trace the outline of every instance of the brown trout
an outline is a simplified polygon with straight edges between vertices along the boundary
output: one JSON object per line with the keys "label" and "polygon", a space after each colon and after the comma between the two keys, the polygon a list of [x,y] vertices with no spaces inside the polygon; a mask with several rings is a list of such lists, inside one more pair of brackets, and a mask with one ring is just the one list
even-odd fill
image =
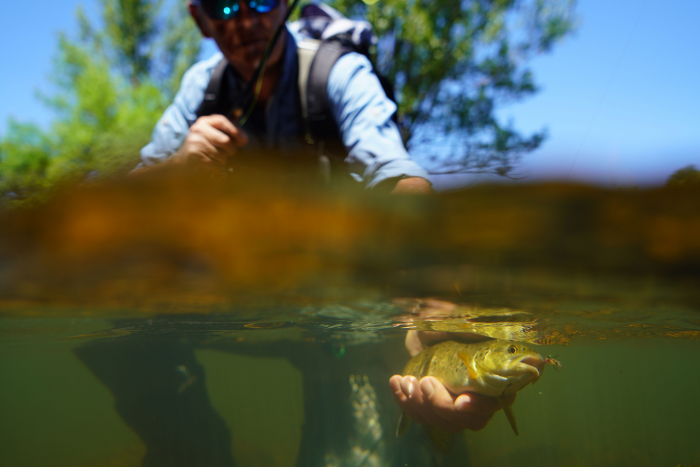
{"label": "brown trout", "polygon": [[[517,425],[511,408],[505,401],[504,396],[513,393],[538,380],[544,368],[544,359],[535,351],[520,343],[501,340],[490,340],[469,344],[450,341],[441,342],[424,350],[409,361],[402,374],[415,376],[419,380],[425,376],[433,376],[443,383],[450,392],[457,395],[467,392],[476,393],[497,398],[501,404],[514,433],[518,434]],[[453,435],[431,427],[427,427],[429,435],[440,449],[447,450],[451,447]],[[397,431],[397,436],[401,437],[409,427],[411,419],[403,412]]]}

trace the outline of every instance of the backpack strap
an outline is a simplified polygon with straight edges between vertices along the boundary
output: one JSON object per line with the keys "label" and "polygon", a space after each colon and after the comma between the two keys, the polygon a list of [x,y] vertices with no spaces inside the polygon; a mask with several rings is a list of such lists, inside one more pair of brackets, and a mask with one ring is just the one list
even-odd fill
{"label": "backpack strap", "polygon": [[222,109],[221,94],[223,77],[229,62],[224,58],[222,58],[215,67],[205,92],[203,100],[196,112],[197,118],[215,114],[222,113]]}
{"label": "backpack strap", "polygon": [[302,115],[307,143],[312,141],[310,126],[308,122],[308,107],[307,94],[309,73],[311,68],[312,63],[319,47],[321,40],[306,38],[297,43],[297,47],[299,70],[298,81],[300,100]]}
{"label": "backpack strap", "polygon": [[310,66],[306,89],[307,125],[311,138],[320,140],[331,139],[340,140],[340,135],[335,120],[330,112],[329,103],[327,92],[329,75],[337,60],[346,54],[357,50],[354,46],[350,45],[341,37],[333,37],[320,43]]}

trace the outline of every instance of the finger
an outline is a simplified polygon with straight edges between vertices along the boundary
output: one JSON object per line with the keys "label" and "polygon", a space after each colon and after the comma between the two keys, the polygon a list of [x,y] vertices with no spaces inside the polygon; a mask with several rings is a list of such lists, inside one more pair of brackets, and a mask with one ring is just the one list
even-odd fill
{"label": "finger", "polygon": [[451,422],[440,417],[435,411],[429,397],[432,392],[424,393],[422,384],[413,377],[407,377],[402,380],[402,389],[408,397],[408,403],[412,410],[426,423],[421,423],[437,427],[445,431],[454,432],[460,431],[460,427]]}
{"label": "finger", "polygon": [[[237,148],[227,135],[211,127],[203,130],[201,126],[198,132],[192,133],[188,137],[188,142],[197,144],[192,149],[193,152],[200,152],[220,165],[226,165],[229,159],[235,155]],[[223,145],[215,142],[214,134],[217,134],[225,139],[228,143]]]}
{"label": "finger", "polygon": [[215,160],[221,164],[226,164],[228,159],[235,154],[237,147],[234,141],[225,133],[209,125],[205,122],[201,122],[195,127],[193,126],[191,135],[195,138],[195,134],[207,141],[213,148],[207,151],[207,156]]}
{"label": "finger", "polygon": [[229,119],[222,115],[212,115],[207,117],[207,122],[213,127],[225,133],[231,137],[235,144],[239,147],[245,146],[248,142],[248,138],[245,132],[232,123]]}
{"label": "finger", "polygon": [[426,415],[433,425],[446,431],[453,433],[459,432],[469,425],[469,417],[457,412],[454,406],[454,396],[447,390],[443,384],[433,377],[423,377],[420,382],[421,392],[426,399],[426,408],[430,410],[430,416]]}
{"label": "finger", "polygon": [[209,139],[200,133],[190,133],[182,149],[188,161],[192,162],[193,161],[206,165],[211,164],[220,165],[226,162],[226,157],[220,153],[219,149],[213,145]]}
{"label": "finger", "polygon": [[225,165],[228,163],[228,159],[234,156],[238,147],[245,145],[248,141],[247,136],[244,132],[236,127],[227,119],[220,115],[213,115],[215,116],[201,117],[193,127],[193,131],[201,134],[209,140],[217,149],[217,153],[209,155]]}
{"label": "finger", "polygon": [[[491,418],[494,412],[501,408],[497,399],[490,397],[472,393],[462,394],[456,398],[437,380],[427,376],[421,383],[422,392],[429,394],[432,389],[434,392],[429,399],[437,416],[449,423],[443,425],[445,430],[450,431],[449,426],[454,432],[466,429],[477,431],[485,427]],[[511,403],[515,399],[513,394],[506,399]]]}
{"label": "finger", "polygon": [[[497,398],[482,395],[474,393],[467,393],[459,396],[455,402],[455,408],[461,412],[467,412],[486,415],[490,416],[497,411],[503,409]],[[516,394],[505,395],[505,401],[508,405],[512,405],[514,403]]]}
{"label": "finger", "polygon": [[469,393],[458,396],[454,403],[455,409],[459,412],[485,415],[489,416],[501,408],[500,404],[496,398],[473,393]]}
{"label": "finger", "polygon": [[230,136],[225,132],[215,127],[210,125],[206,122],[194,124],[191,130],[192,132],[200,134],[204,137],[216,147],[224,147],[228,145],[235,144]]}
{"label": "finger", "polygon": [[[502,408],[499,401],[496,398],[473,393],[467,393],[459,396],[455,401],[455,407],[457,412],[464,422],[464,427],[474,431],[477,431],[485,427],[495,412]],[[515,394],[506,396],[506,401],[509,405],[513,403],[515,399]]]}
{"label": "finger", "polygon": [[407,415],[420,424],[425,424],[427,423],[414,408],[408,397],[404,392],[401,384],[403,377],[400,375],[395,375],[390,378],[390,383],[395,398],[399,406]]}

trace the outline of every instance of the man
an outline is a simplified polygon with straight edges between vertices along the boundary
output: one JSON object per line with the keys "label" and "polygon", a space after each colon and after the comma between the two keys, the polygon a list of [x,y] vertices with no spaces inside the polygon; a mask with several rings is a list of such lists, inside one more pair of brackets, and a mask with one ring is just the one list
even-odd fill
{"label": "man", "polygon": [[[185,74],[180,91],[155,128],[152,141],[141,151],[142,162],[135,172],[140,173],[168,166],[186,167],[190,170],[207,168],[220,171],[233,165],[231,170],[256,173],[275,172],[276,165],[288,170],[303,149],[303,120],[301,116],[298,86],[298,65],[295,39],[286,28],[269,55],[256,105],[250,118],[241,126],[220,115],[196,116],[209,80],[222,55],[231,64],[223,79],[233,94],[239,93],[252,78],[262,59],[268,44],[287,13],[287,0],[238,1],[216,2],[209,0],[194,0],[189,3],[189,10],[204,37],[214,39],[221,52],[210,59],[196,64]],[[350,176],[369,190],[382,190],[394,193],[430,193],[431,187],[427,173],[410,159],[403,146],[399,131],[390,118],[396,110],[395,104],[387,98],[367,58],[360,53],[349,53],[337,61],[328,78],[328,101],[344,146],[349,149],[345,164]]]}
{"label": "man", "polygon": [[[185,74],[180,91],[157,125],[152,140],[141,152],[142,162],[133,173],[142,173],[178,167],[187,170],[244,171],[274,170],[274,162],[286,168],[291,159],[284,154],[295,155],[302,145],[303,123],[299,108],[297,47],[295,39],[288,29],[284,31],[269,55],[256,105],[250,117],[242,126],[219,114],[196,117],[210,79],[222,56],[230,63],[225,79],[230,89],[241,91],[252,78],[262,59],[268,44],[287,14],[287,0],[253,0],[249,2],[193,0],[187,6],[204,37],[214,39],[221,52],[210,59],[197,63]],[[396,110],[395,104],[386,96],[369,60],[360,53],[350,53],[337,60],[328,78],[328,101],[343,143],[348,152],[345,160],[348,173],[368,190],[382,190],[394,193],[431,193],[431,186],[427,173],[410,159],[403,146],[398,129],[391,119]],[[475,395],[453,396],[436,378],[427,377],[419,382],[412,377],[397,376],[390,379],[396,401],[414,420],[452,432],[467,428],[475,430],[483,428],[499,406],[496,400]],[[412,356],[423,347],[421,334],[411,332],[407,339],[407,348]],[[284,156],[270,156],[269,149],[281,152]]]}

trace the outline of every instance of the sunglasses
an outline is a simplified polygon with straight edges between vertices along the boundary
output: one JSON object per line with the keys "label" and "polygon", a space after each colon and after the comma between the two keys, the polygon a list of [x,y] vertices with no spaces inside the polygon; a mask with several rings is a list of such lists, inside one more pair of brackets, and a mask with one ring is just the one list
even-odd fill
{"label": "sunglasses", "polygon": [[[201,5],[205,12],[211,19],[218,20],[228,20],[234,18],[240,9],[240,0],[194,0],[190,3],[194,5]],[[266,13],[276,8],[279,4],[279,0],[245,0],[249,8],[259,13]]]}

